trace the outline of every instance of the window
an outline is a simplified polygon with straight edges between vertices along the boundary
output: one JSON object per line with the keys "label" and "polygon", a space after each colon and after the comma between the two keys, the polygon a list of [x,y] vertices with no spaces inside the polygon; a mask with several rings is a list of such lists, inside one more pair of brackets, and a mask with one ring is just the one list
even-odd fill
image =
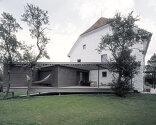
{"label": "window", "polygon": [[107,62],[107,54],[103,54],[102,56],[101,54],[101,62]]}
{"label": "window", "polygon": [[102,72],[102,77],[107,77],[107,72]]}
{"label": "window", "polygon": [[81,62],[81,59],[77,59],[77,62]]}
{"label": "window", "polygon": [[83,50],[87,49],[86,48],[86,44],[83,45]]}

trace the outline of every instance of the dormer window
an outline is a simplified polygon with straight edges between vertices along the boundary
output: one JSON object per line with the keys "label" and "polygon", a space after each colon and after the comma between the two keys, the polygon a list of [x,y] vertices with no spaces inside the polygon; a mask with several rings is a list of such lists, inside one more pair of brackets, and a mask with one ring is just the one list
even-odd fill
{"label": "dormer window", "polygon": [[83,50],[87,49],[86,48],[86,44],[83,45]]}

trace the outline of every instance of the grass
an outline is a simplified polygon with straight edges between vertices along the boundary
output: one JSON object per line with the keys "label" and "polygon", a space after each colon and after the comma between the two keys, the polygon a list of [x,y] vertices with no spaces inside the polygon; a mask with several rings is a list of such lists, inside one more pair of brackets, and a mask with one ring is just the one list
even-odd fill
{"label": "grass", "polygon": [[[15,92],[14,95],[16,97],[22,95],[26,95],[26,92]],[[0,95],[0,100],[3,99],[4,93],[1,92]],[[8,98],[12,98],[12,93],[8,93]]]}
{"label": "grass", "polygon": [[136,94],[129,95],[127,98],[120,98],[113,95],[97,94],[92,94],[90,95],[72,95],[52,96],[36,97],[24,98],[20,98],[5,100],[0,100],[0,125],[156,125],[156,95]]}

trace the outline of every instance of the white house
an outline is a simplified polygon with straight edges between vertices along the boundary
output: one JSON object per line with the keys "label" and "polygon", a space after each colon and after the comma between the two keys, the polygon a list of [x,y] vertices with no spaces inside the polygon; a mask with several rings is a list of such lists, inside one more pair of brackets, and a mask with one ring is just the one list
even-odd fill
{"label": "white house", "polygon": [[[109,23],[106,23],[110,20],[102,17],[96,22],[90,28],[80,35],[68,54],[69,59],[70,57],[70,62],[105,62],[111,57],[111,53],[107,50],[104,50],[99,54],[96,49],[98,48],[98,45],[101,40],[101,37],[107,34],[112,32]],[[141,62],[141,65],[139,74],[134,78],[133,79],[134,88],[139,91],[143,91],[144,75],[143,70],[144,72],[145,61],[145,57],[150,41],[146,41],[142,44],[137,44],[132,47],[135,48],[132,53],[134,55],[136,55],[136,59]],[[112,81],[112,74],[107,70],[100,70],[100,77],[99,81],[100,85],[108,84],[108,83]],[[91,70],[89,73],[89,80],[93,81],[97,81],[97,70]]]}

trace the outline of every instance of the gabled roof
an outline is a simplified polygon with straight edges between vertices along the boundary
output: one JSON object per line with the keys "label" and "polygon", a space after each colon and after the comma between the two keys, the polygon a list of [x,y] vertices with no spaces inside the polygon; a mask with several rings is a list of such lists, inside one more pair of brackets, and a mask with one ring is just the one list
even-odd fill
{"label": "gabled roof", "polygon": [[89,32],[94,30],[107,24],[110,20],[110,19],[102,17],[100,19],[95,22],[92,26],[83,33],[80,35],[82,35]]}
{"label": "gabled roof", "polygon": [[[96,21],[92,26],[79,36],[78,40],[77,40],[71,49],[68,54],[68,56],[69,58],[73,50],[79,41],[80,38],[84,36],[83,35],[88,33],[101,27],[103,27],[107,24],[108,24],[112,21],[114,21],[110,18],[106,18],[102,17]],[[145,54],[144,52],[145,56],[150,42],[151,36],[150,38],[147,43],[145,50]],[[153,35],[149,32],[151,35],[152,36]]]}
{"label": "gabled roof", "polygon": [[78,40],[77,40],[71,49],[68,54],[68,57],[70,57],[70,54],[78,42],[79,42],[79,38],[83,37],[81,36],[92,31],[99,28],[104,26],[104,25],[108,24],[111,19],[102,17],[96,21],[92,26],[79,36]]}

